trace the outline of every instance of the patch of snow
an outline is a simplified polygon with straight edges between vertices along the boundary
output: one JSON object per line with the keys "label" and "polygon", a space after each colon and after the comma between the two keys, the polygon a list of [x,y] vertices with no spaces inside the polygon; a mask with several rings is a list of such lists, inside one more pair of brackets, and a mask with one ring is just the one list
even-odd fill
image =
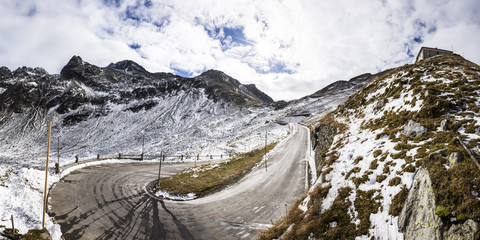
{"label": "patch of snow", "polygon": [[[30,229],[41,229],[42,222],[41,222],[43,211],[43,197],[45,177],[44,171],[28,168],[21,168],[20,170],[11,172],[6,183],[5,181],[6,187],[0,186],[0,225],[4,225],[11,228],[10,218],[12,214],[14,217],[15,228],[19,230],[20,233],[25,233]],[[62,235],[58,224],[54,224],[52,219],[47,214],[45,221],[45,226],[52,236],[54,240],[60,239]],[[54,182],[58,181],[58,176],[48,175],[48,190]]]}
{"label": "patch of snow", "polygon": [[38,84],[35,82],[26,82],[25,85],[27,86],[34,87],[38,87]]}
{"label": "patch of snow", "polygon": [[185,196],[179,195],[173,195],[167,192],[165,192],[160,190],[156,192],[155,195],[159,197],[163,197],[167,199],[178,201],[186,201],[195,199],[196,197],[194,193],[190,193]]}
{"label": "patch of snow", "polygon": [[304,212],[306,212],[308,209],[308,207],[307,207],[310,200],[310,195],[309,195],[300,203],[302,204],[299,204],[298,208]]}

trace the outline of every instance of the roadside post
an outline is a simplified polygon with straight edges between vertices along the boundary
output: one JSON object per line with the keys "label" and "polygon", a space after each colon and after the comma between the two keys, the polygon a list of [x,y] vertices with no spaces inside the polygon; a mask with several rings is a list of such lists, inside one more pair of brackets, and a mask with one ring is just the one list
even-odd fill
{"label": "roadside post", "polygon": [[42,229],[46,228],[45,227],[45,217],[46,213],[47,197],[47,187],[48,171],[49,153],[50,147],[51,131],[51,127],[52,123],[50,120],[49,125],[48,135],[47,150],[46,162],[45,173],[45,179],[44,198],[43,214],[42,225]]}
{"label": "roadside post", "polygon": [[55,166],[55,173],[58,174],[60,173],[59,162],[60,155],[59,154],[59,142],[60,138],[58,135],[57,140],[57,162]]}
{"label": "roadside post", "polygon": [[267,172],[267,156],[266,158],[267,150],[267,133],[268,133],[266,130],[265,137],[265,152],[264,156],[265,160],[265,168]]}
{"label": "roadside post", "polygon": [[161,170],[163,155],[163,151],[161,151],[159,163],[159,167],[158,178],[158,184],[157,184],[159,188],[160,184]]}
{"label": "roadside post", "polygon": [[143,160],[144,156],[144,151],[145,137],[144,131],[142,131],[142,149],[141,156],[141,160]]}
{"label": "roadside post", "polygon": [[15,236],[15,232],[14,221],[13,213],[11,216],[12,230],[12,235]]}

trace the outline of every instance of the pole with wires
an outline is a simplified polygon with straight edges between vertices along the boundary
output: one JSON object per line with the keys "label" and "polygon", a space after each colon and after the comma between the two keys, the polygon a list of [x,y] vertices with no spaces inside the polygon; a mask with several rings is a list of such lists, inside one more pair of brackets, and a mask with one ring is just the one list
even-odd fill
{"label": "pole with wires", "polygon": [[161,151],[159,165],[158,180],[158,187],[160,187],[160,180],[161,174],[161,170],[163,155],[163,151]]}
{"label": "pole with wires", "polygon": [[267,133],[268,133],[266,130],[265,137],[265,152],[264,156],[265,160],[265,168],[267,172],[267,155],[266,157],[267,151]]}

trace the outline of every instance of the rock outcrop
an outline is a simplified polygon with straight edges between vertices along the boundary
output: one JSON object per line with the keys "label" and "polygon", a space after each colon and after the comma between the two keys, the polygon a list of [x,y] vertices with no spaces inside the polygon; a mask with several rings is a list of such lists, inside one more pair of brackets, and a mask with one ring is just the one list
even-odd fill
{"label": "rock outcrop", "polygon": [[329,148],[331,145],[333,141],[336,131],[335,127],[330,126],[325,124],[320,124],[315,127],[315,133],[313,134],[314,140],[313,149],[314,147],[315,153],[315,164],[317,169],[317,175],[321,172],[322,152]]}
{"label": "rock outcrop", "polygon": [[461,224],[452,225],[448,231],[444,234],[444,239],[447,240],[474,240],[479,238],[480,237],[478,233],[479,228],[478,224],[474,221],[470,219]]}
{"label": "rock outcrop", "polygon": [[440,218],[435,214],[436,204],[432,187],[432,183],[428,172],[426,169],[420,168],[417,172],[414,178],[411,189],[409,191],[407,199],[399,216],[398,224],[400,229],[404,234],[404,239],[409,240],[442,240],[442,231],[443,225]]}
{"label": "rock outcrop", "polygon": [[409,122],[407,124],[404,128],[402,132],[399,132],[402,134],[407,136],[412,137],[422,136],[426,134],[427,130],[427,129],[420,124],[411,120],[409,120]]}
{"label": "rock outcrop", "polygon": [[440,124],[439,131],[447,131],[448,129],[449,123],[447,119],[443,119],[445,120],[442,120]]}
{"label": "rock outcrop", "polygon": [[463,156],[462,152],[452,152],[448,157],[448,162],[449,166],[452,166],[456,164],[461,162],[463,160]]}

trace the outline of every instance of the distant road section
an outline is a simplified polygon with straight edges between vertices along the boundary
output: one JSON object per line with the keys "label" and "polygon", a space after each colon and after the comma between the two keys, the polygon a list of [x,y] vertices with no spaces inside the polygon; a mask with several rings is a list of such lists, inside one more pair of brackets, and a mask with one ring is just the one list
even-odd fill
{"label": "distant road section", "polygon": [[[158,164],[148,164],[136,163],[92,166],[74,171],[51,189],[49,202],[50,208],[49,213],[61,227],[64,238],[68,239],[254,239],[259,229],[265,228],[285,215],[286,210],[305,192],[305,170],[307,145],[309,130],[296,124],[291,138],[279,144],[278,149],[268,160],[268,172],[263,164],[239,182],[222,191],[203,198],[185,202],[162,200],[150,197],[145,191],[145,186],[158,177]],[[179,164],[163,164],[162,169],[162,176],[172,175],[194,164],[192,163],[181,163]]]}

